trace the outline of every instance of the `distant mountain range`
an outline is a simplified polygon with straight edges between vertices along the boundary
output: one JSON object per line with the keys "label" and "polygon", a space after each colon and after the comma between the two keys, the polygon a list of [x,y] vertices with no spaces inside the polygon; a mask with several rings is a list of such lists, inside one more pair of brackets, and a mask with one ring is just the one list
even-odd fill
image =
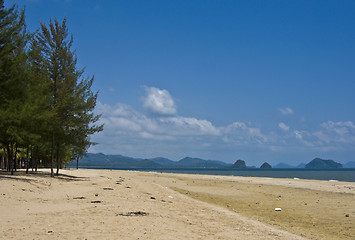
{"label": "distant mountain range", "polygon": [[355,168],[355,161],[351,161],[343,165],[344,168]]}
{"label": "distant mountain range", "polygon": [[[205,160],[198,158],[193,158],[187,157],[182,159],[178,161],[173,161],[169,159],[160,157],[156,158],[149,159],[133,158],[120,155],[107,155],[100,153],[96,154],[88,153],[86,158],[85,157],[79,161],[79,166],[82,167],[112,168],[170,168],[225,168],[231,165],[221,161],[213,160]],[[76,166],[76,161],[69,162],[69,167]]]}
{"label": "distant mountain range", "polygon": [[[148,159],[135,158],[119,155],[106,155],[102,153],[88,153],[87,156],[79,161],[79,167],[96,168],[115,168],[128,169],[151,168],[155,169],[164,168],[206,168],[210,169],[227,168],[247,168],[257,168],[253,166],[246,166],[245,161],[241,160],[235,161],[237,163],[231,164],[216,160],[207,160],[196,158],[186,157],[178,161],[173,161],[169,159],[161,157]],[[308,163],[311,164],[308,168],[339,168],[341,164],[339,164],[331,160],[324,160],[317,158]],[[283,163],[279,163],[271,168],[305,168],[306,164],[303,163],[295,166]],[[355,162],[349,162],[340,167],[349,168],[355,168]],[[71,161],[68,166],[71,167],[76,167],[76,161]],[[330,167],[326,164],[330,163]]]}

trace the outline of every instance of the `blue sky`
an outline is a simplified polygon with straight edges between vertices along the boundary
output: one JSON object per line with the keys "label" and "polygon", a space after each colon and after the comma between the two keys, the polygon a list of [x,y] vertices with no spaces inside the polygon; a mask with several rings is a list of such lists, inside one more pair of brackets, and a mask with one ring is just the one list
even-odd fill
{"label": "blue sky", "polygon": [[97,111],[103,113],[101,122],[105,124],[105,130],[91,138],[98,143],[90,151],[147,158],[160,156],[178,160],[186,156],[216,159],[228,162],[244,159],[248,165],[261,165],[265,160],[272,164],[283,162],[295,165],[301,162],[307,162],[316,157],[331,159],[344,163],[355,159],[355,1],[210,1],[179,1],[169,0],[159,1],[27,0],[6,2],[7,7],[16,2],[20,8],[26,6],[27,25],[30,31],[36,30],[41,22],[48,23],[50,18],[62,19],[66,15],[69,29],[73,36],[80,67],[86,66],[86,75],[95,75],[94,90],[100,90]]}

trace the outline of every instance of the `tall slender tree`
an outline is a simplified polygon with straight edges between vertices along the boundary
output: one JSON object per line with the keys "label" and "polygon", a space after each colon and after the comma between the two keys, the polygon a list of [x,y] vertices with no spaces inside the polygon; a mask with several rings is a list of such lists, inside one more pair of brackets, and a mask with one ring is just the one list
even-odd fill
{"label": "tall slender tree", "polygon": [[[61,166],[74,157],[78,159],[85,154],[88,147],[93,144],[90,140],[90,135],[103,129],[103,125],[97,125],[100,115],[93,114],[98,93],[93,93],[91,89],[94,78],[83,78],[84,69],[77,69],[77,56],[72,49],[73,37],[68,32],[65,19],[60,23],[56,19],[48,24],[41,24],[41,28],[36,33],[31,35],[26,32],[24,10],[19,11],[15,5],[7,9],[4,6],[4,0],[0,0],[0,143],[2,147],[1,166],[13,171],[17,166],[17,158],[18,150],[25,152],[27,157],[31,156],[33,166],[37,168],[39,158],[43,159],[42,164],[51,167],[51,176],[55,176],[53,169],[55,160],[57,162],[57,175]],[[30,38],[31,42],[29,49],[27,44]],[[45,160],[50,158],[50,164]],[[29,167],[27,163],[27,173]]]}
{"label": "tall slender tree", "polygon": [[28,34],[26,32],[24,10],[19,11],[15,5],[8,9],[4,8],[4,1],[0,0],[0,141],[6,146],[7,152],[7,156],[9,160],[9,165],[12,170],[12,174],[16,163],[14,160],[16,145],[22,142],[25,134],[23,130],[22,123],[25,121],[23,104],[26,100],[27,93],[26,69],[27,65],[26,60],[26,46],[28,38]]}
{"label": "tall slender tree", "polygon": [[55,161],[57,162],[57,174],[61,165],[60,161],[65,158],[65,154],[72,149],[77,149],[79,146],[85,149],[92,143],[88,140],[90,135],[94,133],[102,130],[103,126],[95,125],[100,116],[93,113],[94,108],[96,104],[97,94],[92,92],[91,88],[94,78],[83,78],[84,69],[77,69],[77,57],[74,51],[71,50],[73,41],[73,36],[69,35],[65,18],[61,23],[56,20],[50,20],[48,26],[42,23],[40,31],[36,34],[32,45],[34,50],[38,53],[35,59],[44,73],[42,75],[47,77],[50,90],[50,106],[49,110],[51,113],[49,130],[51,134],[51,175],[54,176],[53,166]]}

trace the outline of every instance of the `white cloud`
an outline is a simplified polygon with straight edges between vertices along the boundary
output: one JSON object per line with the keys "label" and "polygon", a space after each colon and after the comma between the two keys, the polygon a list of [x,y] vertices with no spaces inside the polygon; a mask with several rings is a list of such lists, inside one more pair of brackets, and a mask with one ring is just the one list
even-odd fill
{"label": "white cloud", "polygon": [[[146,109],[159,115],[144,114],[125,104],[119,103],[112,105],[98,103],[95,111],[103,114],[99,122],[105,124],[103,132],[94,135],[92,140],[101,144],[90,147],[91,152],[117,153],[125,155],[141,157],[145,156],[150,157],[161,156],[175,158],[189,156],[194,156],[211,158],[220,154],[233,156],[242,152],[262,156],[262,154],[288,154],[309,153],[331,151],[353,151],[355,144],[355,124],[350,121],[338,122],[328,121],[311,128],[303,121],[300,129],[294,124],[295,131],[290,131],[290,127],[283,122],[278,123],[277,127],[285,132],[281,133],[275,129],[266,132],[250,123],[236,121],[231,124],[223,126],[216,126],[208,120],[181,116],[171,114],[176,112],[176,106],[168,91],[155,88],[146,88],[146,94],[144,102]],[[291,108],[285,108],[283,113],[294,114]]]}
{"label": "white cloud", "polygon": [[299,139],[303,139],[303,136],[301,131],[296,130],[293,132],[296,138]]}
{"label": "white cloud", "polygon": [[321,124],[322,127],[330,131],[333,131],[339,135],[342,135],[350,133],[351,131],[355,131],[355,126],[351,121],[343,122],[337,122],[329,121]]}
{"label": "white cloud", "polygon": [[176,116],[151,116],[140,113],[131,107],[127,105],[119,103],[114,105],[103,104],[98,101],[96,111],[103,114],[99,122],[105,124],[104,131],[93,136],[93,141],[101,144],[90,147],[90,152],[118,153],[131,156],[144,153],[157,151],[153,156],[161,155],[165,152],[164,156],[169,157],[169,154],[197,155],[203,158],[203,153],[207,153],[212,149],[224,148],[227,142],[232,150],[236,147],[241,146],[252,146],[260,145],[267,142],[267,137],[261,133],[261,130],[242,122],[235,122],[229,125],[217,127],[207,120],[190,117]]}
{"label": "white cloud", "polygon": [[143,97],[143,104],[145,108],[153,113],[161,115],[172,115],[176,113],[176,106],[174,101],[170,94],[167,90],[163,90],[153,87],[145,87],[146,92],[146,96]]}
{"label": "white cloud", "polygon": [[171,136],[159,135],[155,135],[151,133],[147,132],[143,131],[145,132],[141,132],[139,135],[143,138],[154,140],[163,141],[168,141],[175,140],[175,138]]}
{"label": "white cloud", "polygon": [[202,135],[218,135],[221,133],[220,132],[217,128],[212,125],[212,123],[206,120],[200,120],[195,118],[177,117],[171,117],[169,118],[161,118],[160,121],[167,124],[171,127],[169,130],[175,130],[175,133],[179,135],[181,134]]}
{"label": "white cloud", "polygon": [[282,115],[293,115],[294,113],[294,111],[289,107],[285,107],[287,108],[280,108],[279,111],[280,111]]}
{"label": "white cloud", "polygon": [[[104,125],[104,131],[98,135],[103,143],[107,144],[118,145],[125,141],[138,143],[143,140],[150,139],[156,141],[180,141],[182,144],[188,140],[186,139],[195,140],[203,136],[208,142],[208,138],[220,135],[220,130],[207,120],[201,120],[194,118],[188,118],[179,116],[173,117],[166,116],[156,117],[150,117],[138,112],[129,106],[124,104],[109,105],[98,102],[96,109],[98,113],[104,113],[99,121]],[[111,147],[115,149],[119,147]]]}
{"label": "white cloud", "polygon": [[329,143],[331,142],[331,138],[327,135],[321,131],[318,131],[312,134],[318,138],[318,139],[324,142]]}
{"label": "white cloud", "polygon": [[316,136],[321,140],[328,143],[332,142],[333,144],[338,143],[346,144],[350,143],[351,144],[355,144],[355,125],[353,122],[349,121],[344,122],[340,121],[339,122],[327,121],[329,122],[325,122],[320,125],[323,129],[320,131],[315,133],[315,137]]}
{"label": "white cloud", "polygon": [[223,141],[229,143],[234,143],[244,145],[250,143],[264,143],[268,141],[268,138],[264,135],[262,134],[260,128],[250,127],[245,123],[243,122],[234,122],[234,123],[222,128],[224,135]]}
{"label": "white cloud", "polygon": [[280,122],[278,125],[280,129],[284,130],[285,131],[289,131],[290,128],[288,128],[290,127],[285,124],[286,123]]}
{"label": "white cloud", "polygon": [[[100,120],[101,123],[105,124],[105,130],[113,131],[114,132],[118,130],[123,130],[127,132],[139,132],[140,136],[146,137],[159,134],[160,135],[184,136],[199,135],[216,135],[220,134],[220,130],[217,128],[210,122],[206,120],[201,120],[194,118],[189,118],[177,116],[178,117],[153,117],[151,118],[138,112],[129,106],[122,104],[118,104],[111,106],[106,104],[98,103],[97,111],[103,113],[103,115]],[[156,139],[174,139],[167,137],[169,138],[156,137]]]}
{"label": "white cloud", "polygon": [[295,130],[293,133],[295,138],[299,140],[299,142],[306,146],[311,147],[318,151],[342,151],[345,149],[354,149],[355,145],[355,125],[351,121],[341,122],[337,122],[329,121],[320,124],[319,128],[315,128],[314,131],[299,130]]}

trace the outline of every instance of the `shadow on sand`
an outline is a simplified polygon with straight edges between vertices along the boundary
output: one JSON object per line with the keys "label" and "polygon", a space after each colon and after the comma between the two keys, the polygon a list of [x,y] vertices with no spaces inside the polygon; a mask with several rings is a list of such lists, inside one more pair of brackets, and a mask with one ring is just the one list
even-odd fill
{"label": "shadow on sand", "polygon": [[[3,179],[8,179],[26,182],[29,182],[36,181],[36,177],[44,178],[48,178],[48,179],[52,178],[50,172],[44,172],[40,170],[36,172],[29,171],[31,172],[27,173],[22,169],[21,170],[15,171],[13,176],[12,174],[11,176],[11,172],[3,171],[5,170],[0,170],[0,182],[2,178]],[[59,176],[55,175],[53,179],[57,179],[68,182],[77,181],[87,181],[90,179],[86,177],[79,177],[66,174],[60,174],[59,172]]]}

